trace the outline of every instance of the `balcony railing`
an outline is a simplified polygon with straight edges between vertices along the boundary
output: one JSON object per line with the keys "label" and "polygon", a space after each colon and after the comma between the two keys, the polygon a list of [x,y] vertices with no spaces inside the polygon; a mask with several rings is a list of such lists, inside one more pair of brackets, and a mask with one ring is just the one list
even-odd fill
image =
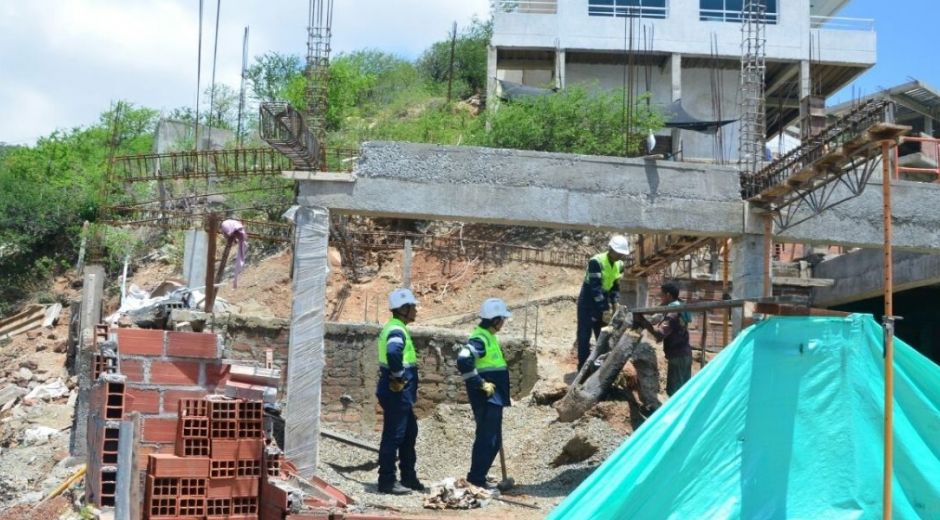
{"label": "balcony railing", "polygon": [[811,28],[816,29],[839,30],[865,31],[870,32],[874,31],[874,19],[860,18],[837,17],[821,16],[811,16]]}
{"label": "balcony railing", "polygon": [[557,0],[494,0],[490,3],[494,13],[509,13],[532,14],[557,14]]}
{"label": "balcony railing", "polygon": [[[735,22],[739,23],[743,21],[743,13],[739,10],[700,9],[700,21]],[[778,14],[774,12],[767,12],[764,16],[765,23],[770,24],[776,24],[778,20]]]}
{"label": "balcony railing", "polygon": [[665,19],[668,15],[668,6],[664,4],[663,6],[642,5],[615,5],[617,0],[609,0],[605,1],[592,1],[588,3],[588,15],[593,16],[626,17]]}

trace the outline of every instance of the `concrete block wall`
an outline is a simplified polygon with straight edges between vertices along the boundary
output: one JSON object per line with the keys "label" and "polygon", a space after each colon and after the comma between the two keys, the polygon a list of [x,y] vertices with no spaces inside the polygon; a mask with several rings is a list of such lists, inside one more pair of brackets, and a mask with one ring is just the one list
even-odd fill
{"label": "concrete block wall", "polygon": [[[366,431],[381,427],[380,409],[374,396],[378,375],[376,339],[382,327],[376,324],[350,324],[328,323],[326,327],[326,366],[322,382],[321,420],[330,427],[355,432]],[[467,339],[466,333],[459,334],[443,329],[416,327],[411,330],[419,360],[419,400],[415,411],[419,417],[427,416],[439,402],[463,403],[467,401],[465,387],[455,365],[457,351]],[[274,363],[286,375],[289,328],[288,320],[266,319],[251,319],[230,317],[224,322],[215,322],[215,330],[224,330],[226,358],[263,362],[267,348],[273,349]],[[501,339],[505,357],[509,366],[514,397],[524,396],[531,390],[538,377],[535,351],[529,342],[510,337]]]}

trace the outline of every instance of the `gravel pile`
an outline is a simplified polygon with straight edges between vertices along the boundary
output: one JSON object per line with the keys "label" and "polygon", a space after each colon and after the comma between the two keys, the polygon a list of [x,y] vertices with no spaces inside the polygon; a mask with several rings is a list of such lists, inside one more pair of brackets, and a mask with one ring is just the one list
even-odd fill
{"label": "gravel pile", "polygon": [[[620,445],[625,437],[604,420],[589,416],[570,424],[555,422],[556,412],[549,406],[530,405],[528,397],[505,410],[503,431],[508,474],[515,479],[516,487],[507,494],[515,499],[539,505],[539,512],[496,502],[476,514],[491,515],[503,509],[515,518],[541,518],[556,505]],[[419,421],[419,432],[417,445],[419,478],[428,486],[447,477],[464,477],[469,467],[474,427],[469,405],[440,404],[431,415]],[[376,493],[377,455],[327,438],[321,441],[319,475],[357,499],[361,505],[373,508],[434,516],[435,512],[423,509],[421,493],[400,497]],[[490,477],[499,480],[501,476],[498,456],[490,472]],[[371,432],[361,438],[378,445],[381,432]],[[454,511],[454,515],[461,516],[475,513]]]}

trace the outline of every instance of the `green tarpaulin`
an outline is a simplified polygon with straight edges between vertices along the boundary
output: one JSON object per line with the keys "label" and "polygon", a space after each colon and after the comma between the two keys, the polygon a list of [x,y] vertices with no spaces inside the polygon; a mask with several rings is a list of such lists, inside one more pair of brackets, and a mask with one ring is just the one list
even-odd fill
{"label": "green tarpaulin", "polygon": [[[882,499],[884,374],[882,328],[868,314],[845,317],[777,317],[751,326],[666,403],[550,514],[552,519],[714,519],[718,518],[777,519],[881,518]],[[894,518],[940,518],[940,368],[900,340],[895,340],[894,473]]]}

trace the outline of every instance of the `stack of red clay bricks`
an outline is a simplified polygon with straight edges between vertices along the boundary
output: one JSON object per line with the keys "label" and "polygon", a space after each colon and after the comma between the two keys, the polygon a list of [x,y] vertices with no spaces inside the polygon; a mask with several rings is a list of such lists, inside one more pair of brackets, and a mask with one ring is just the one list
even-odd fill
{"label": "stack of red clay bricks", "polygon": [[120,421],[124,415],[125,397],[125,379],[122,375],[106,373],[101,375],[94,384],[89,399],[89,410],[87,436],[88,450],[86,493],[86,501],[103,506],[113,506],[115,501]]}
{"label": "stack of red clay bricks", "polygon": [[216,334],[183,332],[145,329],[122,328],[116,330],[119,371],[127,378],[127,400],[126,413],[136,412],[140,414],[140,443],[136,448],[138,467],[142,469],[147,465],[147,456],[152,453],[174,454],[177,429],[177,406],[181,399],[200,399],[213,392],[225,375],[228,365],[221,364],[219,340]]}
{"label": "stack of red clay bricks", "polygon": [[262,405],[261,401],[247,401],[212,395],[203,399],[184,399],[179,402],[175,454],[149,454],[147,467],[144,514],[152,520],[165,520],[186,518],[233,519],[258,519],[264,448]]}

